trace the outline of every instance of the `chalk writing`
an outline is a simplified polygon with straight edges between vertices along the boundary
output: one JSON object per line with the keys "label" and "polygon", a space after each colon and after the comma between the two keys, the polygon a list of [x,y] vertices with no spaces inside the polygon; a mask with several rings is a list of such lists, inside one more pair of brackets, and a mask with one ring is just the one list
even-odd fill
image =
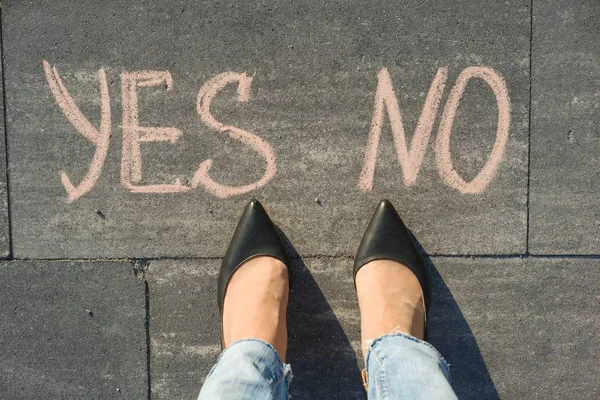
{"label": "chalk writing", "polygon": [[257,182],[243,186],[230,186],[217,183],[208,175],[212,164],[211,158],[201,163],[192,180],[192,187],[203,186],[210,193],[219,198],[224,198],[249,192],[263,186],[271,180],[276,172],[276,163],[274,151],[269,143],[254,134],[236,127],[224,124],[216,120],[210,112],[210,104],[217,93],[230,83],[238,82],[238,98],[240,102],[247,102],[249,98],[252,79],[244,74],[238,74],[231,72],[226,72],[211,79],[204,84],[199,91],[197,98],[197,111],[203,123],[212,129],[220,132],[227,133],[233,138],[239,140],[252,148],[263,157],[266,163],[265,174]]}
{"label": "chalk writing", "polygon": [[138,71],[136,72],[125,72],[121,73],[122,91],[123,125],[122,124],[123,136],[121,172],[121,185],[132,192],[147,193],[163,193],[184,192],[190,190],[189,186],[183,185],[177,177],[172,184],[138,185],[142,178],[142,162],[140,142],[168,141],[174,144],[182,133],[179,129],[163,127],[139,127],[139,117],[137,87],[165,85],[167,90],[172,90],[172,77],[168,71]]}
{"label": "chalk writing", "polygon": [[61,181],[67,193],[67,203],[74,201],[90,191],[96,183],[101,174],[102,167],[107,155],[111,131],[111,117],[110,102],[106,75],[103,68],[99,69],[100,87],[100,112],[101,116],[100,129],[96,129],[82,113],[65,87],[55,66],[51,68],[48,62],[44,60],[43,65],[47,82],[57,103],[67,118],[79,133],[95,145],[95,150],[87,174],[76,188],[64,170],[60,172]]}
{"label": "chalk writing", "polygon": [[384,110],[388,112],[394,142],[399,162],[402,169],[405,187],[415,184],[424,157],[444,88],[447,77],[447,68],[441,68],[437,71],[425,101],[424,106],[417,124],[410,149],[408,148],[400,109],[392,84],[391,78],[387,69],[383,67],[378,76],[378,83],[375,98],[375,103],[372,121],[362,170],[359,179],[358,188],[364,191],[370,191],[372,188],[379,142],[382,131],[384,119]]}
{"label": "chalk writing", "polygon": [[[439,174],[449,186],[463,193],[475,194],[484,192],[495,176],[505,150],[509,135],[510,115],[510,101],[506,84],[502,77],[492,69],[487,67],[468,67],[458,77],[455,85],[451,90],[449,97],[444,109],[435,146],[436,160]],[[459,175],[452,165],[450,150],[450,136],[458,105],[468,82],[472,78],[479,78],[484,80],[493,90],[498,106],[498,117],[496,139],[487,162],[475,178],[470,182],[465,182]]]}
{"label": "chalk writing", "polygon": [[[462,71],[451,90],[443,110],[434,147],[437,171],[446,184],[462,194],[477,194],[484,192],[496,175],[508,142],[510,119],[510,101],[505,81],[496,71],[489,67],[473,66]],[[123,134],[121,168],[121,184],[126,190],[137,193],[169,193],[186,192],[200,187],[219,199],[239,195],[261,188],[272,180],[277,170],[275,152],[270,144],[256,134],[216,120],[211,112],[211,103],[218,93],[230,84],[237,84],[237,100],[244,103],[249,101],[253,78],[244,73],[226,72],[207,80],[200,88],[197,96],[196,109],[201,122],[211,130],[228,135],[253,149],[262,157],[265,163],[263,176],[253,183],[237,186],[218,183],[209,176],[214,160],[208,159],[200,163],[191,180],[190,186],[183,184],[179,178],[173,178],[172,183],[142,185],[142,162],[141,143],[163,141],[175,144],[183,132],[175,127],[148,127],[139,125],[138,88],[160,85],[170,92],[174,86],[170,71],[143,71],[121,72],[121,91],[123,115],[122,128]],[[389,119],[395,148],[405,187],[414,185],[422,165],[447,81],[448,67],[441,67],[435,74],[424,103],[410,145],[407,141],[401,110],[389,72],[385,67],[378,73],[372,118],[361,171],[357,186],[360,191],[372,191],[378,149],[386,114]],[[450,138],[458,107],[470,79],[481,79],[492,88],[498,107],[498,118],[495,142],[484,166],[470,182],[466,182],[453,167],[450,150]],[[73,202],[90,191],[98,181],[107,155],[111,133],[111,108],[106,75],[103,67],[98,71],[100,86],[100,127],[96,129],[83,114],[64,85],[56,67],[43,60],[44,73],[51,92],[60,108],[77,132],[93,144],[95,149],[86,175],[76,187],[64,171],[60,171],[60,179],[67,193],[67,202]]]}
{"label": "chalk writing", "polygon": [[[488,67],[468,67],[459,76],[451,91],[443,112],[435,145],[436,163],[438,171],[443,180],[451,187],[462,193],[469,194],[483,193],[495,176],[503,156],[508,139],[510,120],[510,101],[505,81],[496,71]],[[359,179],[358,188],[363,191],[372,190],[378,147],[383,125],[384,111],[388,113],[398,160],[402,169],[404,183],[407,187],[414,184],[420,170],[447,78],[447,68],[439,68],[433,80],[414,133],[410,150],[407,144],[400,110],[389,73],[384,67],[379,73],[372,121],[362,170]],[[460,100],[470,78],[479,78],[485,81],[493,90],[498,106],[498,118],[496,139],[491,153],[484,167],[471,182],[464,182],[452,165],[450,150],[450,141],[451,131]]]}

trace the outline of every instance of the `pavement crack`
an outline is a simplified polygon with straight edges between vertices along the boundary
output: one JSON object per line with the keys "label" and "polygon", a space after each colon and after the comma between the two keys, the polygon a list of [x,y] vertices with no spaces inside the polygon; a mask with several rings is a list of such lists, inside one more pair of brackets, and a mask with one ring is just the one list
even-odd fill
{"label": "pavement crack", "polygon": [[147,271],[151,262],[147,259],[143,259],[131,258],[130,261],[133,267],[133,272],[136,278],[143,278],[146,282],[147,280]]}

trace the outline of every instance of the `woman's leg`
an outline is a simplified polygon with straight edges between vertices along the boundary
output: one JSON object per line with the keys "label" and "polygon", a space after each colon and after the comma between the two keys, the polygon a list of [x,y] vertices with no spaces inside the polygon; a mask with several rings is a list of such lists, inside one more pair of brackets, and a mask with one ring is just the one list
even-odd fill
{"label": "woman's leg", "polygon": [[208,375],[197,400],[287,400],[291,375],[291,370],[288,364],[284,364],[279,358],[277,352],[269,343],[256,339],[244,339],[236,342],[227,347],[221,355],[217,363]]}
{"label": "woman's leg", "polygon": [[375,260],[366,264],[357,272],[356,279],[357,291],[361,313],[361,325],[363,352],[366,362],[366,377],[369,399],[457,399],[450,385],[448,365],[435,349],[428,343],[423,341],[425,329],[425,309],[422,290],[419,282],[411,270],[392,260]]}
{"label": "woman's leg", "polygon": [[435,348],[428,343],[406,334],[398,333],[379,337],[369,342],[366,361],[366,378],[369,400],[378,399],[443,400],[458,399],[451,387],[448,365]]}
{"label": "woman's leg", "polygon": [[199,396],[199,400],[244,399],[264,399],[283,400],[288,398],[288,388],[291,377],[290,367],[285,362],[287,343],[286,313],[288,298],[288,276],[287,267],[280,261],[271,257],[255,257],[243,264],[233,275],[227,286],[223,309],[223,340],[226,348],[206,379]]}

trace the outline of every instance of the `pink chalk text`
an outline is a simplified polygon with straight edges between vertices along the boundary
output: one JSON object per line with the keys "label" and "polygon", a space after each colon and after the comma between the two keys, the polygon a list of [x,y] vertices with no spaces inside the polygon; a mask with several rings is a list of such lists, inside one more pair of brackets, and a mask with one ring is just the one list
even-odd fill
{"label": "pink chalk text", "polygon": [[[211,102],[228,85],[237,84],[237,100],[242,103],[249,102],[253,78],[245,73],[225,72],[208,79],[200,88],[197,97],[196,109],[202,124],[218,134],[225,134],[253,149],[264,161],[264,171],[262,177],[253,183],[237,186],[220,183],[211,178],[212,159],[201,161],[188,186],[175,177],[170,183],[142,185],[142,142],[168,142],[174,145],[183,132],[175,127],[140,126],[139,117],[138,88],[151,86],[164,87],[167,92],[173,89],[173,79],[169,71],[144,70],[121,72],[122,130],[121,185],[128,191],[136,193],[183,193],[199,187],[217,198],[236,196],[253,191],[268,184],[278,172],[274,148],[265,140],[256,134],[217,120],[211,112]],[[496,175],[508,143],[510,120],[510,101],[506,83],[499,73],[490,67],[472,66],[462,71],[450,91],[442,112],[434,147],[437,171],[447,185],[463,194],[480,194],[486,190]],[[417,122],[410,145],[407,140],[400,107],[389,72],[385,67],[378,73],[373,112],[361,171],[356,188],[365,192],[373,189],[378,149],[386,115],[389,120],[391,131],[404,185],[408,187],[416,183],[440,107],[448,76],[448,68],[440,67],[434,76]],[[450,150],[450,139],[459,104],[470,79],[481,79],[493,90],[498,109],[498,116],[495,142],[486,162],[475,178],[467,183],[454,168]],[[67,193],[67,202],[73,202],[93,189],[99,178],[107,156],[111,134],[111,107],[106,74],[103,67],[98,71],[99,85],[100,125],[98,129],[83,114],[66,87],[56,67],[44,60],[43,65],[46,81],[57,104],[76,131],[94,146],[94,152],[86,176],[75,186],[65,171],[60,171],[60,179]]]}
{"label": "pink chalk text", "polygon": [[276,174],[276,163],[275,154],[270,144],[256,135],[236,127],[224,124],[216,120],[210,112],[210,104],[217,93],[229,84],[237,82],[238,98],[240,102],[248,102],[250,95],[250,88],[252,81],[252,77],[248,77],[245,73],[239,74],[231,72],[227,72],[216,76],[205,83],[199,91],[197,98],[197,111],[203,123],[215,131],[229,134],[232,138],[236,139],[249,146],[262,156],[266,163],[265,171],[263,177],[254,183],[243,186],[230,186],[217,183],[208,175],[212,164],[212,160],[207,160],[201,163],[192,180],[192,188],[202,186],[210,193],[219,198],[223,198],[238,195],[252,191],[267,184]]}
{"label": "pink chalk text", "polygon": [[65,87],[55,66],[51,68],[48,62],[44,60],[43,65],[47,82],[53,95],[62,111],[78,132],[95,146],[95,151],[87,173],[78,186],[74,186],[65,171],[60,172],[61,181],[67,193],[67,201],[71,202],[79,198],[91,190],[98,180],[101,174],[102,167],[107,156],[111,131],[111,117],[110,102],[106,75],[103,68],[99,70],[100,86],[100,113],[101,117],[100,130],[96,129],[82,113]]}

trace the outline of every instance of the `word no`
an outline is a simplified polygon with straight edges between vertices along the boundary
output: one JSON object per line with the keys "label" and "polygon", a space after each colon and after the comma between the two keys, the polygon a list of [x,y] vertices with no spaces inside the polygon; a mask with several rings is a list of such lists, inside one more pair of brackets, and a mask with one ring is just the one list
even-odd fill
{"label": "word no", "polygon": [[[510,102],[505,80],[490,67],[472,66],[463,70],[452,88],[442,113],[434,148],[437,169],[444,182],[461,193],[476,194],[484,192],[495,176],[507,145],[510,121]],[[172,90],[173,81],[170,71],[135,71],[121,73],[122,125],[123,136],[120,180],[123,187],[131,192],[142,193],[164,193],[185,192],[201,186],[209,193],[219,198],[241,195],[266,185],[276,175],[276,156],[271,145],[254,133],[217,121],[210,112],[211,103],[217,93],[230,84],[236,83],[239,102],[249,102],[253,77],[249,77],[246,73],[224,72],[206,81],[199,90],[197,97],[197,112],[202,123],[214,131],[226,134],[250,147],[265,160],[264,175],[253,183],[241,186],[234,186],[218,183],[209,176],[213,160],[208,159],[200,163],[189,187],[176,178],[169,184],[140,185],[142,178],[142,165],[141,142],[169,141],[174,145],[183,132],[175,127],[148,127],[139,125],[138,88],[163,85],[167,91]],[[415,183],[423,161],[446,84],[448,69],[441,66],[434,77],[428,93],[410,145],[407,144],[402,115],[388,70],[384,68],[379,72],[372,119],[364,160],[357,187],[362,191],[372,191],[378,148],[384,120],[384,113],[388,115],[398,160],[402,171],[404,184],[408,187]],[[468,82],[472,78],[482,79],[492,88],[498,107],[498,119],[495,143],[485,165],[470,182],[466,182],[453,167],[450,152],[450,136],[458,106]],[[78,185],[74,185],[65,171],[60,172],[61,181],[68,195],[67,202],[72,202],[89,192],[99,179],[108,151],[111,134],[111,108],[106,74],[103,67],[98,71],[100,86],[100,124],[98,129],[82,113],[65,86],[56,68],[44,60],[43,67],[48,85],[58,105],[77,132],[93,144],[95,150],[86,175]]]}

